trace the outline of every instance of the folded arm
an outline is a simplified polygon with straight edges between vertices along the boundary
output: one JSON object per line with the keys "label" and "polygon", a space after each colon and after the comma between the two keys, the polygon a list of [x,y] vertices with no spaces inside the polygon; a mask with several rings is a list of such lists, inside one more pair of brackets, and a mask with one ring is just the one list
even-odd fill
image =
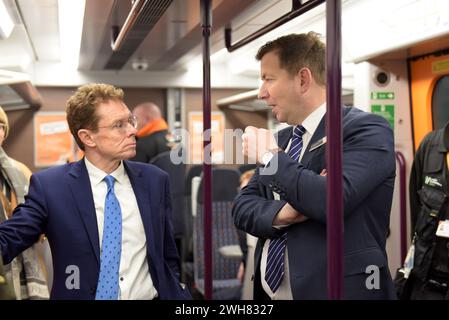
{"label": "folded arm", "polygon": [[[394,176],[395,172],[394,144],[392,131],[384,120],[377,116],[366,114],[357,123],[349,124],[343,143],[343,189],[344,215],[349,215],[373,192],[390,177]],[[312,219],[325,223],[326,219],[327,187],[326,177],[306,168],[300,163],[293,161],[287,154],[280,152],[276,154],[279,170],[272,175],[261,175],[260,182],[269,188],[275,184],[284,194],[284,199],[297,211]]]}

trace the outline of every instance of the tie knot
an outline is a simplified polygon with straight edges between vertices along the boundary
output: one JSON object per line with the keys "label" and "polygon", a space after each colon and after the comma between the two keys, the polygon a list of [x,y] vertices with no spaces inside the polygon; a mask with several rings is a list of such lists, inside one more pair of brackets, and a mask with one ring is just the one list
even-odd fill
{"label": "tie knot", "polygon": [[306,130],[302,125],[298,125],[294,127],[294,135],[298,137],[302,137],[302,136],[306,131]]}
{"label": "tie knot", "polygon": [[115,178],[113,176],[109,175],[107,175],[104,179],[107,184],[108,188],[109,189],[113,189],[115,181]]}

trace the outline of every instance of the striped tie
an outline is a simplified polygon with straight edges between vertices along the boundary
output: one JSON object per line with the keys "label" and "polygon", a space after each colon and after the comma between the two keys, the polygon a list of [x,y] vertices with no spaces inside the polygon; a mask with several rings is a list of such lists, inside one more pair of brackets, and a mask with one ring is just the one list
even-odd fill
{"label": "striped tie", "polygon": [[[284,231],[280,237],[271,240],[268,250],[265,280],[274,294],[283,280],[284,273],[284,259],[287,237],[287,231]],[[306,131],[304,127],[299,125],[294,128],[294,131],[288,155],[297,162],[300,156],[303,144],[302,141],[302,136]]]}

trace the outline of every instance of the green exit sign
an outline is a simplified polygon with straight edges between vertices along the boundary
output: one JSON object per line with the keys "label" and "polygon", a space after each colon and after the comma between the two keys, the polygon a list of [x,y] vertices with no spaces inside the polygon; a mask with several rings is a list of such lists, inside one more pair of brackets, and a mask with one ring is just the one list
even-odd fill
{"label": "green exit sign", "polygon": [[372,92],[371,95],[371,99],[376,100],[391,100],[395,98],[395,96],[394,92]]}

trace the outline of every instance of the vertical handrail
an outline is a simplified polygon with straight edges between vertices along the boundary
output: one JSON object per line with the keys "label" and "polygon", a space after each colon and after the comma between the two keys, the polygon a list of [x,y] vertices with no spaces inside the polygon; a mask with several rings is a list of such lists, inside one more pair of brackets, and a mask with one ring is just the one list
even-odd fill
{"label": "vertical handrail", "polygon": [[[343,203],[342,152],[341,91],[341,0],[326,0],[326,63],[327,85],[326,97],[327,101],[326,124],[326,133],[329,141],[326,153],[326,158],[328,171],[327,178],[327,269],[328,295],[329,299],[342,299],[343,291]],[[297,16],[309,10],[313,7],[325,1],[322,0],[310,0],[303,5],[297,1],[292,0],[292,11],[235,44],[231,44],[231,28],[225,28],[225,39],[227,50],[231,52],[252,41]]]}
{"label": "vertical handrail", "polygon": [[399,198],[400,204],[400,242],[401,262],[404,262],[407,252],[407,225],[406,202],[406,162],[405,157],[400,151],[396,151],[395,155],[397,161],[399,165],[399,178],[400,194]]}
{"label": "vertical handrail", "polygon": [[203,186],[203,190],[204,234],[204,264],[205,268],[204,281],[204,297],[209,301],[212,297],[212,186],[211,163],[211,150],[210,146],[212,138],[211,135],[211,94],[210,68],[210,39],[212,21],[211,10],[211,0],[200,0],[201,20],[202,23],[203,47],[203,177],[204,181]]}
{"label": "vertical handrail", "polygon": [[328,147],[326,151],[327,168],[328,172],[327,177],[327,272],[328,296],[329,299],[342,299],[343,277],[343,213],[342,180],[342,127],[341,116],[342,112],[341,93],[341,0],[326,0],[326,59],[327,91],[326,134],[328,138]]}

